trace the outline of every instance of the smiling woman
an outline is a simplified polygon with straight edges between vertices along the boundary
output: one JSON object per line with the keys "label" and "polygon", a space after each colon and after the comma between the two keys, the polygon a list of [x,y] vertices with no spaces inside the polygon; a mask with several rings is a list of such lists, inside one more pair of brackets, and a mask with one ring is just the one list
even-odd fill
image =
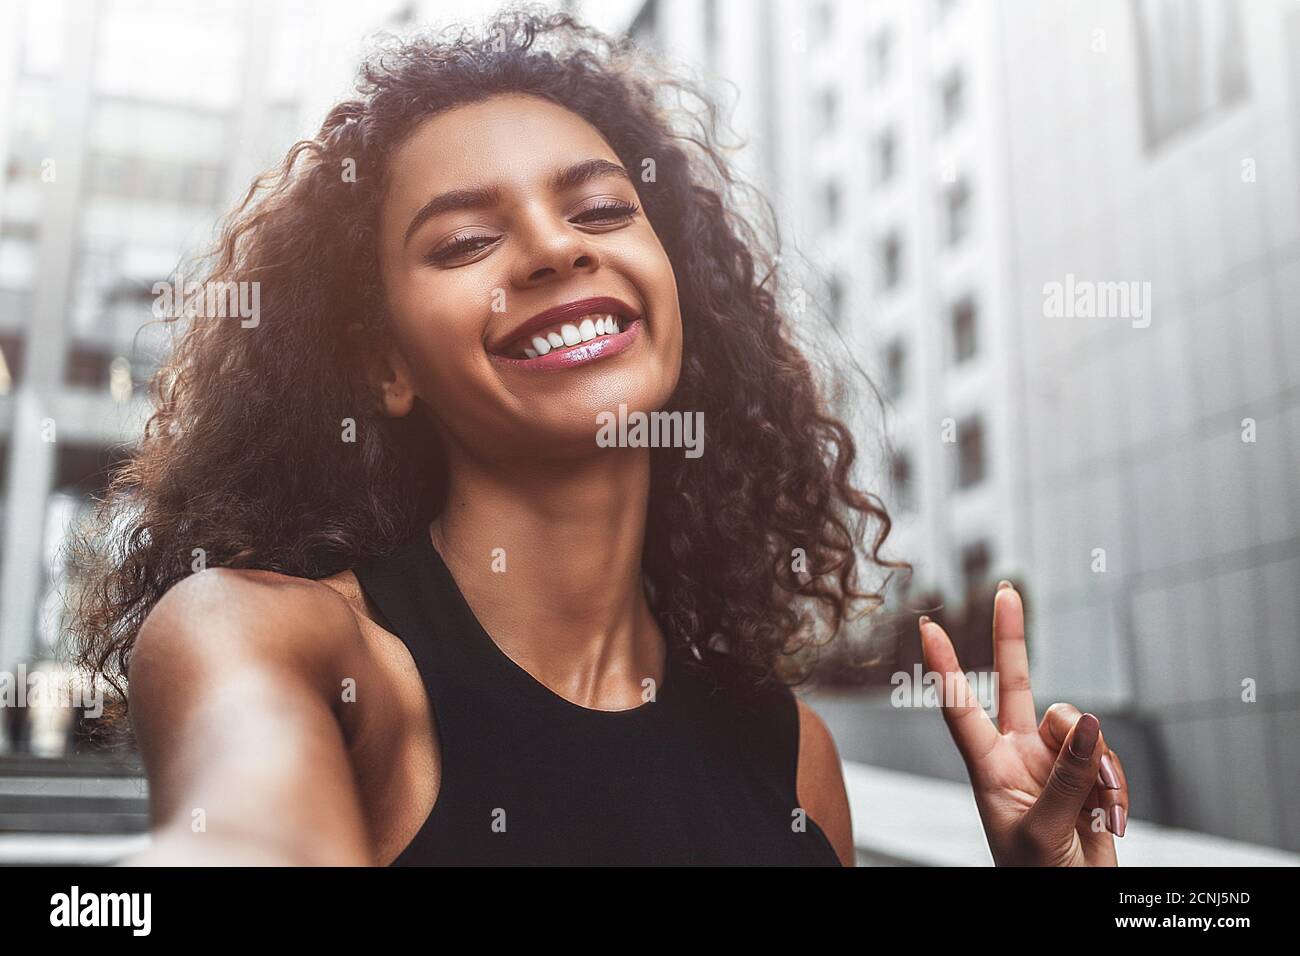
{"label": "smiling woman", "polygon": [[[334,107],[316,138],[295,145],[280,170],[260,180],[226,224],[206,279],[261,284],[260,324],[191,323],[153,385],[157,411],[80,548],[82,599],[76,627],[82,661],[129,694],[131,724],[149,772],[159,858],[177,861],[404,863],[852,863],[851,823],[834,745],[819,718],[790,693],[793,654],[819,635],[832,638],[855,603],[880,600],[858,583],[863,551],[876,564],[890,521],[876,499],[851,485],[855,450],[847,428],[828,411],[782,310],[773,259],[733,203],[734,180],[709,124],[679,132],[656,94],[683,85],[637,53],[562,16],[510,11],[477,35],[409,40],[377,53],[364,67],[358,97]],[[599,420],[671,412],[708,424],[707,455],[597,440]]]}

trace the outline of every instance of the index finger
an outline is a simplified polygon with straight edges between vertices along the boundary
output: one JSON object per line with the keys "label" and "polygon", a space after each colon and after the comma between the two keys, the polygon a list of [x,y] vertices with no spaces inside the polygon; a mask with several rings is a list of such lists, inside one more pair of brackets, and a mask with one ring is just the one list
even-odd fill
{"label": "index finger", "polygon": [[943,715],[959,750],[969,765],[978,762],[995,746],[1000,735],[996,727],[981,705],[965,674],[960,668],[954,648],[942,627],[927,617],[922,617],[920,623],[921,645],[927,671],[937,673],[941,682],[940,699]]}

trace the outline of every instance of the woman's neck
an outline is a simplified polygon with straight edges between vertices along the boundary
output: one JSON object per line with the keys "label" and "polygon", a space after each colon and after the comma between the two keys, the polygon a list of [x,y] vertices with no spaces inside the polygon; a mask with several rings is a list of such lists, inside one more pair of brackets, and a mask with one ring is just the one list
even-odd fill
{"label": "woman's neck", "polygon": [[579,461],[512,463],[508,469],[454,455],[445,507],[431,527],[434,542],[480,622],[505,653],[553,691],[578,704],[595,709],[618,710],[639,705],[645,678],[662,682],[665,643],[645,597],[641,564],[650,477],[648,450],[624,448]]}

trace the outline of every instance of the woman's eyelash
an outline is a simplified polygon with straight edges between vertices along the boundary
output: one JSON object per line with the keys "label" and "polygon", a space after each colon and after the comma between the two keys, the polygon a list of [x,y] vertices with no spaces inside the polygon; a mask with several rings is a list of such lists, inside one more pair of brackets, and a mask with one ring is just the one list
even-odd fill
{"label": "woman's eyelash", "polygon": [[618,217],[607,216],[603,218],[629,218],[639,211],[639,204],[620,201],[611,201],[594,207],[581,213],[577,218],[582,219],[595,213],[602,213],[619,212]]}
{"label": "woman's eyelash", "polygon": [[[453,242],[443,247],[432,251],[425,256],[425,261],[431,263],[442,262],[484,247],[488,244],[495,242],[497,237],[477,236]],[[481,246],[475,245],[482,242]]]}
{"label": "woman's eyelash", "polygon": [[[614,221],[629,219],[640,210],[639,204],[616,201],[598,205],[579,214],[574,220],[584,222],[595,221],[587,218],[599,214],[599,219]],[[497,237],[477,236],[453,242],[425,256],[427,262],[441,262],[476,250],[496,241]]]}

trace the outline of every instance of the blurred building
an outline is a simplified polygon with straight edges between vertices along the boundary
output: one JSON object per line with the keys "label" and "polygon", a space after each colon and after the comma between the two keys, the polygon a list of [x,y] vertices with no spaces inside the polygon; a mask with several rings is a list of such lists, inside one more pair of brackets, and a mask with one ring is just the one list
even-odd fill
{"label": "blurred building", "polygon": [[[1129,712],[1159,760],[1150,770],[1162,783],[1161,816],[1175,824],[1293,849],[1300,848],[1300,747],[1300,460],[1300,121],[1300,7],[1282,0],[1109,2],[991,4],[1004,45],[1004,127],[1009,156],[1010,339],[1019,343],[1016,404],[1025,411],[1015,494],[1029,527],[1032,578],[1042,610],[1035,639],[1035,672],[1044,703],[1070,695]],[[1044,287],[1073,275],[1076,282],[1150,283],[1147,315],[1052,318],[1044,313]]]}
{"label": "blurred building", "polygon": [[331,6],[325,18],[311,2],[209,4],[192,0],[88,0],[84,2],[12,1],[0,5],[0,199],[0,671],[12,671],[19,662],[46,659],[59,632],[61,547],[66,529],[99,491],[120,444],[135,440],[149,411],[144,389],[170,338],[152,312],[154,282],[168,280],[185,255],[204,250],[214,238],[217,219],[247,188],[256,174],[278,162],[293,141],[319,123],[328,105],[347,91],[368,31],[400,20],[404,7],[396,2]]}
{"label": "blurred building", "polygon": [[887,402],[888,468],[878,479],[897,522],[891,549],[917,565],[913,590],[933,591],[960,605],[973,590],[992,588],[996,573],[1019,573],[1026,565],[1025,523],[1015,495],[1018,428],[1014,386],[1016,346],[1007,336],[1009,246],[1006,231],[1006,140],[998,134],[1000,63],[995,27],[976,4],[952,2],[786,4],[806,15],[804,52],[794,51],[808,67],[786,71],[791,81],[802,85],[782,169],[782,192],[806,212],[795,220],[814,262],[831,270],[831,311],[854,355],[871,374]]}
{"label": "blurred building", "polygon": [[[645,0],[625,13],[625,27],[652,48],[718,75],[717,89],[739,88],[732,122],[749,145],[741,160],[787,216],[788,236],[822,275],[809,277],[849,347],[888,398],[889,462],[877,479],[898,522],[892,550],[917,565],[916,586],[956,600],[1004,575],[1025,581],[1031,600],[1031,660],[1038,707],[1066,699],[1097,711],[1142,785],[1140,816],[1246,840],[1300,849],[1300,806],[1287,797],[1300,782],[1300,753],[1289,742],[1300,728],[1300,503],[1295,480],[1300,446],[1300,262],[1300,123],[1300,10],[1283,0],[1143,0],[982,2],[978,0]],[[957,761],[934,758],[944,736],[931,723],[900,718],[873,732],[850,707],[835,734],[847,756],[908,770],[962,776]],[[1079,306],[1057,308],[1053,288]]]}

